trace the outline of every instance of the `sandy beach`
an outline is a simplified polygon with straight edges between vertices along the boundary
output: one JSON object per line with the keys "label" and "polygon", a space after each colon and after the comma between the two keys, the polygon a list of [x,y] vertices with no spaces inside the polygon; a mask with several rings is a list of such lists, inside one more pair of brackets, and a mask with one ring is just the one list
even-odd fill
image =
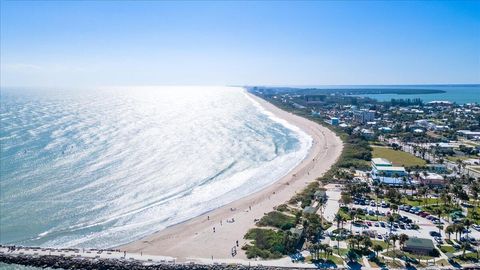
{"label": "sandy beach", "polygon": [[261,99],[249,94],[254,99],[266,109],[283,119],[300,128],[312,137],[313,143],[308,155],[301,163],[286,175],[271,185],[250,195],[207,213],[184,222],[167,228],[144,238],[120,247],[122,251],[175,257],[179,261],[189,261],[198,258],[232,259],[231,251],[238,240],[237,254],[234,259],[247,259],[241,248],[245,242],[243,237],[249,228],[255,227],[254,219],[259,219],[266,213],[270,211],[276,206],[286,202],[309,183],[313,181],[327,171],[336,161],[340,155],[343,147],[341,140],[331,131],[324,127],[311,121],[284,111]]}

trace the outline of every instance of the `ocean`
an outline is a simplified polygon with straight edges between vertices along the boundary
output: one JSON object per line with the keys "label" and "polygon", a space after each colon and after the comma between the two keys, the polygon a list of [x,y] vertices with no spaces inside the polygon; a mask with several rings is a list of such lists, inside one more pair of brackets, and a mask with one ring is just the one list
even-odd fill
{"label": "ocean", "polygon": [[68,89],[35,89],[7,88],[1,90],[0,111],[0,243],[34,246],[108,248],[127,243],[214,209],[266,187],[286,174],[306,156],[313,140],[301,130],[267,112],[240,88],[230,87],[189,87],[134,87],[72,90]]}
{"label": "ocean", "polygon": [[450,101],[458,104],[473,103],[480,103],[480,85],[420,85],[398,86],[362,86],[344,87],[347,88],[360,88],[373,89],[377,88],[400,89],[427,89],[442,90],[446,93],[426,94],[401,95],[397,94],[380,94],[358,95],[359,96],[369,97],[381,101],[389,101],[392,99],[420,99],[425,102],[436,101]]}

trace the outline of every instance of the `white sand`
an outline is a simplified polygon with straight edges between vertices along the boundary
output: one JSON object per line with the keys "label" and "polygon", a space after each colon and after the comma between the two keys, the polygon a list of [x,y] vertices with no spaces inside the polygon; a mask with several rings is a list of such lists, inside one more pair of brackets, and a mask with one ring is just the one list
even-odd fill
{"label": "white sand", "polygon": [[[266,109],[283,119],[300,128],[313,138],[313,144],[306,158],[288,174],[271,185],[255,193],[200,216],[191,219],[187,221],[170,227],[139,240],[120,247],[122,251],[177,257],[177,261],[185,261],[194,258],[206,258],[223,259],[232,258],[231,251],[238,239],[239,245],[235,259],[246,259],[245,253],[240,249],[246,241],[242,238],[249,229],[255,227],[254,219],[259,219],[266,213],[272,211],[274,206],[285,203],[308,184],[327,171],[336,161],[340,155],[343,148],[341,140],[331,131],[324,127],[311,121],[279,109],[273,105],[257,97],[250,95]],[[234,218],[235,222],[226,222]],[[215,233],[212,231],[215,226]]]}

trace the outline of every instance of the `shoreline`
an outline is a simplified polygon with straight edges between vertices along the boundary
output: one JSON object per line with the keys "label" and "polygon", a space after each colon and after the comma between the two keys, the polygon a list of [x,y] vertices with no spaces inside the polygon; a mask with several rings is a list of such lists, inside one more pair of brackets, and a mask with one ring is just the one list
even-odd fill
{"label": "shoreline", "polygon": [[[287,174],[268,186],[249,195],[196,217],[164,229],[125,245],[118,247],[122,251],[175,257],[180,261],[190,261],[203,258],[218,259],[246,259],[245,252],[240,248],[247,242],[242,238],[249,229],[255,227],[255,220],[260,218],[266,213],[270,212],[274,207],[287,202],[292,197],[324,173],[338,160],[343,148],[343,144],[340,138],[331,130],[307,119],[282,110],[270,103],[254,95],[247,92],[248,96],[269,112],[299,128],[312,138],[312,146],[304,159]],[[238,240],[237,255],[232,258],[231,251]]]}

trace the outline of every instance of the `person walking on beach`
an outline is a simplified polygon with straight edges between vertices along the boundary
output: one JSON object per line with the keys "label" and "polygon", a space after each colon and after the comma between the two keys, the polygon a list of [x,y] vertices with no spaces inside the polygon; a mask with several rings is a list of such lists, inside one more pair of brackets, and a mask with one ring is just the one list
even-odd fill
{"label": "person walking on beach", "polygon": [[213,227],[213,233],[215,233],[215,227]]}

